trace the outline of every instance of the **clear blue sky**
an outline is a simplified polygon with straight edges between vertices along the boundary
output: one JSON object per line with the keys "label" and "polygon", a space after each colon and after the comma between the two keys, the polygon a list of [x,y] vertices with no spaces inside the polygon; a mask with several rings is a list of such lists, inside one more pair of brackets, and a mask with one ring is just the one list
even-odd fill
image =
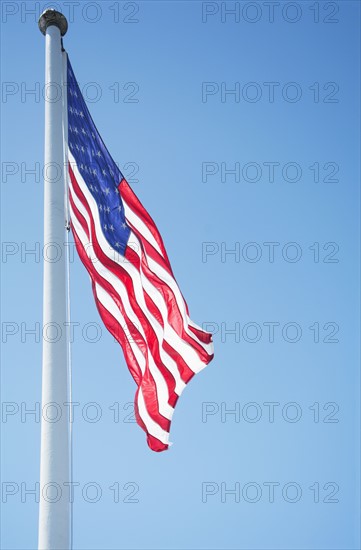
{"label": "clear blue sky", "polygon": [[[359,549],[359,177],[360,7],[358,2],[282,2],[277,3],[253,2],[55,2],[69,20],[69,30],[64,42],[78,80],[89,100],[90,110],[108,148],[130,180],[135,179],[132,186],[157,223],[164,238],[175,273],[195,322],[214,329],[215,360],[191,382],[178,403],[172,428],[173,447],[166,453],[152,454],[138,425],[125,421],[136,389],[120,350],[100,324],[86,271],[76,257],[71,266],[72,321],[76,324],[73,348],[73,400],[80,403],[74,414],[74,480],[81,485],[75,488],[74,521],[74,549]],[[14,492],[2,506],[2,547],[7,550],[36,548],[38,504],[24,490],[33,488],[39,477],[40,425],[32,415],[20,416],[41,399],[41,343],[26,332],[42,319],[42,264],[38,255],[25,255],[25,250],[41,250],[43,219],[43,188],[40,174],[25,174],[30,168],[42,169],[44,109],[44,39],[37,29],[37,15],[46,5],[42,2],[2,2],[2,205],[3,274],[2,287],[2,398],[15,412],[2,418],[2,482],[13,482]],[[94,401],[102,415],[98,422],[89,422],[95,413]],[[120,503],[113,502],[117,482],[120,489]],[[124,502],[135,489],[137,502]],[[100,500],[91,503],[97,487]],[[237,6],[233,16],[224,10]],[[119,406],[119,423],[113,420]]]}

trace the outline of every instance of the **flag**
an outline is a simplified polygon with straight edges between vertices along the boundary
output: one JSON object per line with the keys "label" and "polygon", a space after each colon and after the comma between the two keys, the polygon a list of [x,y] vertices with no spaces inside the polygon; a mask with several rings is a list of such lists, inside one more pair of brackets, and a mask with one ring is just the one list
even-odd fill
{"label": "flag", "polygon": [[106,327],[122,347],[126,363],[137,385],[135,397],[135,415],[137,422],[146,433],[149,447],[158,452],[168,449],[171,419],[178,399],[190,379],[207,365],[213,357],[212,336],[190,320],[188,308],[175,279],[162,239],[154,222],[132,190],[109,153],[96,128],[81,93],[68,58],[67,71],[69,201],[71,227],[79,257],[90,275],[93,293],[98,311]]}

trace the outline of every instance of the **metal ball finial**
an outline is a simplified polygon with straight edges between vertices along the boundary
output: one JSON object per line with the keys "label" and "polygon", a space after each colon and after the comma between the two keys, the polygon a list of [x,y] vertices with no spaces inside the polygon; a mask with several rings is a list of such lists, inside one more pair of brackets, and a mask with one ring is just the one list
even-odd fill
{"label": "metal ball finial", "polygon": [[59,12],[54,9],[46,9],[41,15],[39,19],[38,24],[39,28],[43,35],[45,35],[46,31],[49,26],[53,25],[59,28],[62,37],[66,34],[68,27],[67,20],[63,14]]}

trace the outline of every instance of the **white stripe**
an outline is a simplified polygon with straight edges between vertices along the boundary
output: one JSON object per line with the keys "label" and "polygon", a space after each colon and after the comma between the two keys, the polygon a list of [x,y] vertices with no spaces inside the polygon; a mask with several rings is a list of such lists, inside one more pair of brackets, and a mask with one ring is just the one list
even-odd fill
{"label": "white stripe", "polygon": [[145,424],[148,432],[159,440],[163,443],[167,445],[172,445],[169,441],[169,433],[162,429],[150,416],[146,408],[145,402],[142,390],[141,388],[138,395],[139,396],[138,403],[139,413]]}
{"label": "white stripe", "polygon": [[[127,293],[127,290],[123,283],[109,270],[104,266],[98,258],[96,262],[91,256],[91,250],[90,243],[85,233],[77,219],[70,204],[71,216],[75,230],[78,235],[84,249],[89,258],[93,263],[95,269],[104,279],[108,281],[120,298],[127,315],[135,325],[146,342],[146,338],[139,319],[130,304]],[[155,363],[151,353],[148,354],[149,362],[149,368],[155,382],[157,390],[159,407],[159,412],[166,418],[171,420],[174,410],[168,403],[169,397],[168,387],[164,379]],[[78,209],[83,215],[88,225],[90,231],[88,214],[74,192],[71,184],[70,189],[72,198]],[[93,255],[95,253],[93,248]]]}
{"label": "white stripe", "polygon": [[[143,293],[138,290],[138,296],[136,295],[138,305],[148,319],[155,332],[157,337],[159,354],[163,362],[170,372],[175,367],[177,377],[175,380],[176,383],[175,390],[179,396],[184,387],[184,383],[181,378],[178,370],[174,361],[163,349],[160,345],[162,339],[162,333],[161,326],[156,321],[154,317],[148,318],[151,314],[140,305],[138,297],[144,300]],[[108,257],[126,269],[130,264],[124,261],[117,261],[116,257],[118,254],[107,244],[100,228],[100,221],[95,220],[94,211],[88,203],[92,211],[96,232],[97,240],[103,251]],[[165,385],[167,393],[167,405],[162,404],[163,408],[169,407],[166,418],[171,418],[174,409],[168,404],[169,396],[168,387],[154,360],[152,353],[149,353],[149,366],[154,378],[161,389]],[[77,197],[71,184],[70,186],[72,197],[78,209],[82,214],[86,220],[90,233],[90,222],[88,214],[81,202]],[[127,303],[134,314],[135,318],[135,323],[141,332],[146,342],[147,340],[140,321],[130,304],[127,293],[126,287],[124,286],[127,298]],[[119,279],[113,275],[111,271],[108,272],[112,275],[112,286],[119,292],[116,282]],[[136,287],[135,283],[139,283],[139,272],[135,282],[132,275],[131,276],[134,287]],[[112,251],[112,254],[107,254],[106,249],[107,245]]]}
{"label": "white stripe", "polygon": [[[173,376],[175,381],[175,391],[179,396],[186,385],[181,378],[178,368],[174,359],[161,347],[161,341],[166,340],[175,350],[177,345],[173,343],[174,338],[172,333],[165,335],[163,328],[148,308],[145,302],[142,285],[140,279],[140,273],[131,263],[124,261],[124,257],[112,249],[106,240],[101,229],[98,209],[95,201],[78,171],[76,166],[73,166],[75,176],[78,183],[91,210],[96,230],[96,234],[98,242],[107,257],[122,267],[130,275],[133,285],[135,296],[139,307],[147,318],[156,334],[158,342],[158,349],[162,362]],[[189,366],[195,373],[205,367],[204,363],[201,363],[197,354],[190,346],[189,349],[194,352],[193,361]],[[89,220],[87,212],[79,200],[77,200],[77,206],[80,212],[85,216],[90,230]],[[165,320],[165,328],[168,333],[169,331],[168,327],[171,328],[179,341],[183,342],[168,323],[167,318]],[[154,363],[154,368],[158,370],[152,356],[149,361]],[[73,192],[72,194],[73,198],[77,195]],[[194,362],[195,370],[191,367]],[[160,292],[152,286],[157,293]],[[184,349],[181,353],[187,353]],[[111,254],[108,250],[112,250]]]}
{"label": "white stripe", "polygon": [[[148,432],[165,444],[169,444],[168,437],[169,439],[169,434],[164,430],[149,416],[145,403],[141,387],[138,396],[138,408],[140,416],[146,427]],[[109,294],[97,283],[95,283],[97,297],[102,304],[107,310],[118,322],[122,327],[126,324],[125,320],[116,304]],[[144,358],[137,345],[133,341],[128,340],[139,365],[141,362],[145,363]],[[142,370],[143,372],[144,365]]]}
{"label": "white stripe", "polygon": [[[96,282],[95,284],[97,296],[100,302],[105,308],[118,322],[123,329],[128,325],[125,319],[114,300],[104,288]],[[137,362],[143,375],[144,375],[146,368],[146,360],[143,354],[137,344],[133,339],[126,336]]]}
{"label": "white stripe", "polygon": [[200,345],[209,355],[213,354],[213,344],[212,342],[208,344],[203,342],[189,329],[188,324],[188,317],[187,312],[182,295],[181,294],[178,286],[175,280],[171,277],[167,271],[148,255],[147,256],[148,264],[150,268],[164,283],[168,285],[173,292],[183,319],[183,324],[184,328],[188,335]]}
{"label": "white stripe", "polygon": [[164,297],[155,285],[147,278],[142,269],[141,258],[143,252],[139,241],[137,237],[134,233],[131,233],[131,241],[127,244],[135,244],[134,249],[139,257],[141,269],[140,276],[141,274],[142,283],[144,288],[153,300],[160,311],[163,319],[164,325],[165,338],[186,362],[190,369],[194,372],[198,372],[206,366],[201,360],[196,350],[175,331],[173,327],[169,324],[168,317],[168,309]]}
{"label": "white stripe", "polygon": [[139,230],[147,241],[156,249],[159,254],[163,257],[163,254],[158,244],[153,235],[147,226],[134,212],[131,208],[125,201],[122,196],[122,200],[126,210],[125,213],[127,220]]}
{"label": "white stripe", "polygon": [[[183,320],[184,329],[188,335],[202,347],[209,355],[213,355],[213,344],[212,342],[208,344],[201,341],[189,328],[188,324],[190,324],[196,328],[203,330],[192,322],[188,323],[189,319],[183,297],[176,282],[172,276],[146,252],[145,248],[143,248],[150,270],[156,275],[170,288],[173,293]],[[123,196],[122,197],[126,219],[141,233],[143,239],[144,236],[142,230],[143,223],[140,219],[129,206]],[[137,253],[137,248],[135,250]]]}
{"label": "white stripe", "polygon": [[[113,273],[106,268],[96,256],[96,261],[94,261],[95,258],[91,254],[92,247],[88,246],[90,243],[86,234],[76,216],[70,203],[71,217],[76,232],[85,252],[99,275],[105,279],[112,287],[121,300],[123,306],[127,316],[133,323],[139,331],[144,339],[145,341],[146,338],[139,320],[129,302],[126,289],[122,282],[115,277]],[[143,360],[137,361],[144,376],[145,371],[145,357],[137,344],[140,353],[142,353]],[[71,196],[75,204],[78,200],[71,189]],[[75,206],[80,210],[81,203],[80,202]],[[124,319],[124,326],[128,326]],[[86,211],[84,209],[84,215],[87,215]],[[111,295],[109,299],[113,300]],[[120,310],[119,313],[121,315]]]}
{"label": "white stripe", "polygon": [[[168,445],[169,434],[158,425],[150,416],[147,409],[141,387],[138,394],[138,408],[140,416],[146,427],[148,432],[162,442]],[[116,304],[109,294],[96,282],[96,292],[99,300],[102,304],[117,320],[122,327],[125,320]],[[143,354],[139,353],[139,349],[137,345],[133,345],[133,343],[128,340],[137,359],[141,356],[144,360]]]}

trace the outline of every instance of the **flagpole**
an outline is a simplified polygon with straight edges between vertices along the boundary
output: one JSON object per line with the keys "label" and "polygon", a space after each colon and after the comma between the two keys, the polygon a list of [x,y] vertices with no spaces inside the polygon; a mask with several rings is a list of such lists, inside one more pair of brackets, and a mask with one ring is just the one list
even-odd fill
{"label": "flagpole", "polygon": [[45,117],[44,216],[44,261],[43,284],[43,354],[42,377],[42,407],[40,475],[39,533],[38,546],[39,550],[70,550],[71,505],[69,496],[71,492],[70,447],[69,404],[68,358],[67,303],[65,236],[64,178],[64,153],[62,119],[63,69],[61,38],[67,31],[67,20],[62,14],[52,9],[47,9],[39,18],[39,29],[45,36]]}

